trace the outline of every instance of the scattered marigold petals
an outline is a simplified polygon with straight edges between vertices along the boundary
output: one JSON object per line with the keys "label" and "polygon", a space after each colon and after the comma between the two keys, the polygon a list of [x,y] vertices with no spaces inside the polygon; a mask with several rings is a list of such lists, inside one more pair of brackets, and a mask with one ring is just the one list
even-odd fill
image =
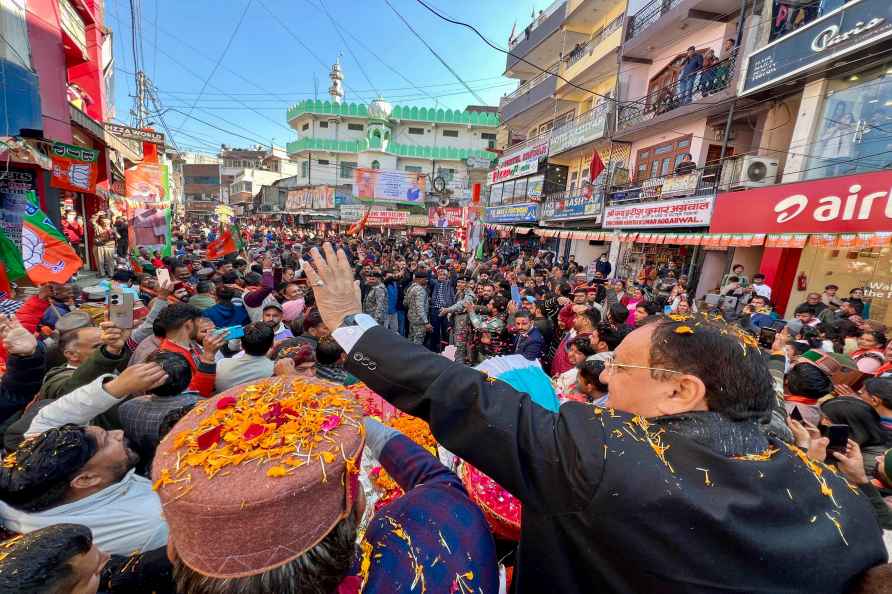
{"label": "scattered marigold petals", "polygon": [[216,403],[216,410],[223,410],[234,406],[237,402],[236,397],[232,396],[226,396],[219,399]]}
{"label": "scattered marigold petals", "polygon": [[268,477],[283,477],[288,474],[288,470],[283,466],[273,466],[268,469],[266,473]]}
{"label": "scattered marigold petals", "polygon": [[321,456],[324,462],[329,464],[334,462],[335,458],[335,456],[332,452],[328,451],[326,451],[321,453]]}
{"label": "scattered marigold petals", "polygon": [[675,327],[674,332],[677,334],[683,335],[687,335],[694,334],[694,330],[690,327],[686,325]]}
{"label": "scattered marigold petals", "polygon": [[200,450],[205,450],[211,447],[215,444],[219,442],[223,431],[223,425],[218,425],[199,435],[196,440],[197,445]]}

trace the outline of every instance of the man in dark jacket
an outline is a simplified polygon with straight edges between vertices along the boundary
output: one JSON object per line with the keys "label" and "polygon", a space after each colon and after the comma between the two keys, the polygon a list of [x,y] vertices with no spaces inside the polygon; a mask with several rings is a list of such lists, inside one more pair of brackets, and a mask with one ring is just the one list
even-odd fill
{"label": "man in dark jacket", "polygon": [[771,415],[774,396],[772,379],[757,343],[731,326],[707,317],[662,319],[635,330],[624,339],[607,365],[611,410],[568,401],[554,414],[504,383],[407,343],[362,315],[346,259],[326,246],[326,258],[313,251],[317,271],[307,271],[321,311],[335,338],[348,353],[347,369],[396,406],[429,422],[433,434],[443,446],[489,475],[523,503],[522,532],[514,577],[517,593],[783,591],[843,592],[856,576],[888,560],[880,531],[868,499],[852,490],[843,478],[808,459],[804,452],[763,432],[759,425]]}
{"label": "man in dark jacket", "polygon": [[533,325],[529,312],[524,310],[520,310],[515,313],[514,325],[517,332],[515,339],[513,353],[522,355],[529,360],[537,360],[541,357],[544,345],[544,337],[537,327]]}

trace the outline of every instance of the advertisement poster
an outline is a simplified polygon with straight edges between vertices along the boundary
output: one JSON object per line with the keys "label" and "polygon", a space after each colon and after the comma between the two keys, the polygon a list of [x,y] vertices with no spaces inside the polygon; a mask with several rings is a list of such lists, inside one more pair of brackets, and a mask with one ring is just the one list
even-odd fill
{"label": "advertisement poster", "polygon": [[462,208],[454,207],[430,207],[428,213],[428,226],[442,229],[447,228],[457,228],[462,226]]}
{"label": "advertisement poster", "polygon": [[591,218],[595,223],[601,219],[603,200],[603,195],[599,194],[593,197],[580,194],[546,201],[543,207],[543,218],[554,220],[580,218]]}
{"label": "advertisement poster", "polygon": [[36,191],[37,178],[33,170],[10,167],[7,173],[0,181],[0,226],[2,230],[17,246],[21,247],[22,223],[26,208],[28,192]]}
{"label": "advertisement poster", "polygon": [[127,197],[138,202],[160,206],[169,201],[167,190],[167,180],[166,167],[155,164],[140,164],[125,171]]}
{"label": "advertisement poster", "polygon": [[332,209],[335,205],[335,195],[334,188],[330,186],[322,186],[318,187],[304,188],[288,190],[285,203],[285,211],[289,213],[297,213],[298,211],[314,209],[317,210]]}
{"label": "advertisement poster", "polygon": [[714,197],[705,197],[618,206],[608,206],[604,211],[603,228],[637,228],[709,226],[713,208]]}
{"label": "advertisement poster", "polygon": [[424,174],[394,170],[381,170],[361,168],[355,168],[354,173],[354,194],[358,199],[385,202],[420,204],[424,202],[426,187],[426,178]]}
{"label": "advertisement poster", "polygon": [[164,210],[169,204],[168,175],[166,166],[151,164],[141,164],[125,171],[127,197],[124,214],[129,223],[129,238],[131,245],[150,248],[150,250],[160,249],[167,244],[169,230]]}

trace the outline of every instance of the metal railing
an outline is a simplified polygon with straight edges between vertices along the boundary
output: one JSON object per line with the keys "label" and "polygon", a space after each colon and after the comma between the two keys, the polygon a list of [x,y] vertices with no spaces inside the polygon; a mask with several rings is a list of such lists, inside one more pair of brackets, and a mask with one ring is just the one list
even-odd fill
{"label": "metal railing", "polygon": [[708,196],[716,194],[718,190],[722,165],[716,164],[696,169],[686,174],[671,174],[648,178],[620,186],[612,185],[606,195],[606,202],[611,205]]}
{"label": "metal railing", "polygon": [[562,6],[565,4],[566,0],[556,0],[550,5],[539,13],[526,28],[520,31],[518,35],[513,39],[509,40],[509,49],[512,49],[517,46],[520,42],[529,37],[529,34],[537,28]]}
{"label": "metal railing", "polygon": [[594,51],[603,41],[617,30],[622,28],[623,18],[623,14],[617,17],[583,44],[572,49],[566,59],[566,68],[569,68],[579,61],[586,57],[591,55]]}
{"label": "metal railing", "polygon": [[655,23],[664,15],[680,4],[682,0],[656,0],[641,9],[629,19],[629,25],[627,29],[626,41],[630,40]]}
{"label": "metal railing", "polygon": [[681,78],[644,96],[637,99],[620,102],[617,123],[620,129],[645,121],[726,89],[734,78],[737,58],[737,48],[727,58]]}
{"label": "metal railing", "polygon": [[560,62],[556,62],[546,69],[546,71],[525,82],[512,92],[502,97],[501,102],[503,105],[523,95],[539,84],[551,77],[559,73]]}

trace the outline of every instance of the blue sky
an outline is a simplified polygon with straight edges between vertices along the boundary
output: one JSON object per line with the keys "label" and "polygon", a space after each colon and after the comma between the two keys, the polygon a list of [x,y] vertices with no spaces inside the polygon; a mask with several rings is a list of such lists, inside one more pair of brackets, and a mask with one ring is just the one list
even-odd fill
{"label": "blue sky", "polygon": [[[181,149],[215,152],[221,143],[237,146],[273,142],[280,147],[296,137],[284,121],[287,106],[314,96],[314,75],[320,98],[327,98],[329,64],[340,54],[349,101],[367,101],[379,94],[394,103],[459,109],[477,102],[399,19],[383,0],[249,0],[209,0],[141,0],[141,51],[143,68],[156,86],[167,124]],[[502,77],[506,56],[488,47],[468,29],[444,22],[413,0],[389,0],[393,5],[446,61],[489,105],[498,105],[499,96],[513,89],[516,83]],[[530,21],[530,12],[547,7],[550,0],[524,1],[502,0],[435,0],[430,4],[451,18],[472,23],[493,42],[504,48],[515,19],[519,31]],[[129,0],[108,0],[106,22],[115,32],[116,79],[115,100],[118,120],[129,124],[135,86]],[[219,67],[213,70],[246,7],[247,11]],[[213,71],[201,98],[198,93]]]}

